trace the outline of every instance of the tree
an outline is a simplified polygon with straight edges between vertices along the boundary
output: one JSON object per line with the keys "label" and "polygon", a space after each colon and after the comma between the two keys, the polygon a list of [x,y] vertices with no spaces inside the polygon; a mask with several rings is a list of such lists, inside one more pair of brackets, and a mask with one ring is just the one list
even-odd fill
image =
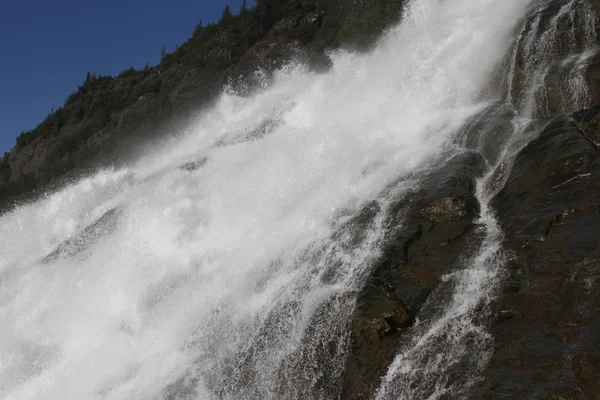
{"label": "tree", "polygon": [[166,49],[164,45],[161,47],[160,54],[160,60],[162,63],[165,59],[167,55]]}
{"label": "tree", "polygon": [[266,34],[273,26],[282,15],[282,5],[281,0],[256,0],[255,14],[258,18],[259,24],[261,28],[262,34]]}
{"label": "tree", "polygon": [[193,33],[193,37],[195,38],[199,37],[204,30],[203,22],[200,20],[196,26]]}
{"label": "tree", "polygon": [[249,11],[246,0],[243,0],[240,10],[240,15],[242,16],[246,15]]}
{"label": "tree", "polygon": [[233,16],[231,9],[231,7],[227,4],[224,9],[222,13],[221,19],[219,22],[226,25],[230,23]]}

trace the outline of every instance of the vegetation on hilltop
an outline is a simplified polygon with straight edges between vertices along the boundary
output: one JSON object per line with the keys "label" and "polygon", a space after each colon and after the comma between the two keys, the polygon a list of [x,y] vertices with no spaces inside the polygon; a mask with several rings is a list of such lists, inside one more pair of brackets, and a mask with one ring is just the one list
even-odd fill
{"label": "vegetation on hilltop", "polygon": [[[297,40],[304,44],[313,42],[313,48],[320,52],[349,43],[363,49],[371,45],[381,32],[382,28],[398,20],[403,0],[372,0],[368,7],[366,1],[359,1],[348,7],[343,0],[329,1],[323,11],[331,11],[333,18],[329,18],[317,29],[301,17],[317,12],[319,0],[257,0],[256,5],[249,7],[245,0],[237,16],[233,14],[229,5],[225,6],[219,21],[204,26],[201,20],[194,30],[192,36],[172,53],[167,53],[164,46],[161,50],[161,63],[154,68],[163,69],[176,63],[199,67],[213,62],[218,67],[226,67],[242,56],[252,46],[265,37],[278,22],[285,18],[294,19],[293,23],[284,27],[277,35],[288,40]],[[92,105],[91,99],[87,94],[105,90],[115,78],[88,73],[85,80],[77,91],[68,96],[63,107],[49,114],[47,118],[33,130],[21,133],[17,140],[17,146],[23,146],[41,132],[57,132],[68,121],[78,123]],[[92,104],[102,109],[106,117],[111,111],[120,109],[129,104],[134,93],[131,91],[126,93],[112,93],[99,104]],[[132,87],[147,76],[150,70],[148,65],[140,71],[131,66],[118,75],[116,79],[130,79],[128,87]],[[227,37],[229,44],[229,56],[225,59],[207,59],[204,55],[221,45],[220,37]],[[139,95],[158,92],[161,85],[155,82],[134,94]],[[68,106],[78,101],[83,102],[74,110],[67,110]]]}
{"label": "vegetation on hilltop", "polygon": [[0,201],[27,191],[84,164],[91,164],[118,141],[139,142],[171,118],[205,102],[216,94],[229,78],[247,73],[264,60],[266,52],[273,63],[286,61],[286,45],[317,55],[346,43],[356,49],[367,49],[387,25],[399,19],[403,0],[257,0],[251,7],[245,1],[238,13],[234,14],[229,6],[225,7],[219,22],[206,24],[199,22],[188,40],[170,53],[162,47],[160,63],[152,68],[148,65],[140,70],[130,67],[115,77],[87,73],[84,82],[65,101],[63,106],[52,112],[34,129],[20,134],[10,156],[0,160]]}

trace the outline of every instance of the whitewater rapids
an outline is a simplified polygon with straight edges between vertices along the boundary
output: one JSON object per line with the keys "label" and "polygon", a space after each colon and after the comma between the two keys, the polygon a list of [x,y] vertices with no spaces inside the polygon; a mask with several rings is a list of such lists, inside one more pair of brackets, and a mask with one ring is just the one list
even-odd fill
{"label": "whitewater rapids", "polygon": [[[485,94],[513,42],[515,27],[525,15],[529,0],[412,0],[407,6],[402,20],[369,55],[340,51],[332,53],[333,67],[325,74],[313,74],[298,62],[288,65],[254,94],[243,97],[227,89],[212,109],[203,112],[177,139],[152,151],[127,168],[101,171],[0,217],[0,398],[11,400],[48,399],[157,399],[165,397],[176,381],[193,388],[195,398],[318,398],[324,396],[318,384],[323,375],[342,376],[346,352],[347,326],[362,279],[379,253],[383,222],[376,218],[359,248],[338,247],[332,238],[341,225],[391,184],[406,176],[398,191],[418,184],[418,170],[456,146],[451,137],[464,122],[495,99]],[[319,340],[329,335],[341,336],[327,369],[318,363]],[[325,304],[332,304],[325,321],[315,318]]]}

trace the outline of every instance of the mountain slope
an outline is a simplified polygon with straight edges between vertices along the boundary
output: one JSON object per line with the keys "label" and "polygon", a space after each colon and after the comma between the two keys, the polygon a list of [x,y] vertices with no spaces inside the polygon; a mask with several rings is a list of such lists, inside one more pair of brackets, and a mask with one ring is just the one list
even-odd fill
{"label": "mountain slope", "polygon": [[136,157],[135,149],[142,147],[149,141],[167,137],[179,128],[203,106],[213,99],[229,84],[243,93],[251,89],[294,56],[306,60],[317,70],[327,68],[328,62],[324,50],[343,43],[364,49],[371,45],[385,27],[399,20],[403,0],[386,1],[292,0],[263,0],[251,9],[242,9],[239,15],[224,16],[218,23],[197,27],[190,39],[171,54],[165,54],[159,65],[139,71],[129,68],[116,77],[88,75],[79,89],[67,98],[63,107],[52,113],[32,131],[20,134],[15,147],[0,160],[0,206],[20,197],[28,197],[30,192],[66,174],[77,175],[77,171],[129,162]]}

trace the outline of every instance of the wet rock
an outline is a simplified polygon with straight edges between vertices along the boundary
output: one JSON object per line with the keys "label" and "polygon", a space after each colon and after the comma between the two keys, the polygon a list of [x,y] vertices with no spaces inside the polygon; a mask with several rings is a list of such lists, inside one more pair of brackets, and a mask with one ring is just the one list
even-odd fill
{"label": "wet rock", "polygon": [[587,137],[597,145],[600,145],[600,105],[595,105],[593,107],[573,113],[572,116],[578,123]]}
{"label": "wet rock", "polygon": [[539,107],[545,108],[545,116],[552,117],[567,114],[600,101],[600,92],[598,86],[598,67],[600,60],[590,49],[573,54],[568,54],[552,62],[545,72],[544,85],[544,97],[540,99]]}
{"label": "wet rock", "polygon": [[347,249],[357,248],[363,240],[364,241],[368,232],[368,227],[372,226],[376,217],[381,211],[381,205],[376,201],[372,201],[363,207],[358,214],[351,217],[348,221],[344,222],[340,228],[334,233],[332,238],[341,246]]}
{"label": "wet rock", "polygon": [[535,4],[523,27],[512,63],[511,81],[508,86],[512,98],[521,110],[526,108],[536,116],[546,118],[569,113],[598,101],[600,93],[597,89],[598,77],[598,57],[593,57],[594,48],[597,35],[596,26],[599,3],[595,0],[585,0],[568,2],[561,0],[550,0]]}
{"label": "wet rock", "polygon": [[235,145],[242,143],[255,141],[274,133],[281,124],[281,120],[275,118],[271,119],[267,119],[263,121],[255,128],[251,129],[247,129],[241,132],[236,132],[217,141],[214,146],[217,147],[225,147]]}
{"label": "wet rock", "polygon": [[184,164],[179,167],[182,171],[183,170],[190,172],[195,171],[206,165],[207,161],[207,157],[204,157],[196,161],[190,162]]}
{"label": "wet rock", "polygon": [[50,254],[43,258],[42,263],[47,263],[52,262],[59,258],[66,257],[73,257],[81,253],[91,246],[96,240],[109,234],[116,228],[120,211],[119,209],[111,209],[94,222],[88,226],[79,233],[63,242]]}
{"label": "wet rock", "polygon": [[595,54],[589,61],[584,74],[585,81],[586,81],[590,98],[596,103],[600,102],[600,54]]}
{"label": "wet rock", "polygon": [[[491,328],[495,341],[495,350],[490,363],[484,373],[482,382],[472,390],[471,399],[600,399],[600,292],[596,289],[600,271],[600,162],[598,150],[572,118],[562,117],[551,120],[539,137],[528,144],[516,157],[512,170],[504,187],[492,201],[506,235],[506,247],[514,256],[507,266],[507,275],[501,296],[494,306],[496,317]],[[585,113],[578,118],[585,120]]]}
{"label": "wet rock", "polygon": [[389,222],[392,229],[382,255],[360,294],[351,324],[352,341],[343,384],[342,399],[354,399],[371,398],[396,354],[408,337],[416,316],[427,317],[419,314],[430,293],[439,285],[442,275],[456,266],[459,258],[478,246],[475,221],[479,214],[479,205],[475,196],[476,178],[482,175],[486,167],[485,159],[479,152],[467,152],[454,157],[437,169],[429,173],[422,182],[420,189],[397,201],[390,209]]}
{"label": "wet rock", "polygon": [[503,104],[489,106],[471,120],[464,129],[458,136],[458,140],[460,144],[469,149],[479,151],[491,165],[496,163],[504,146],[509,138],[510,134],[513,130],[512,122],[515,112],[512,108]]}

